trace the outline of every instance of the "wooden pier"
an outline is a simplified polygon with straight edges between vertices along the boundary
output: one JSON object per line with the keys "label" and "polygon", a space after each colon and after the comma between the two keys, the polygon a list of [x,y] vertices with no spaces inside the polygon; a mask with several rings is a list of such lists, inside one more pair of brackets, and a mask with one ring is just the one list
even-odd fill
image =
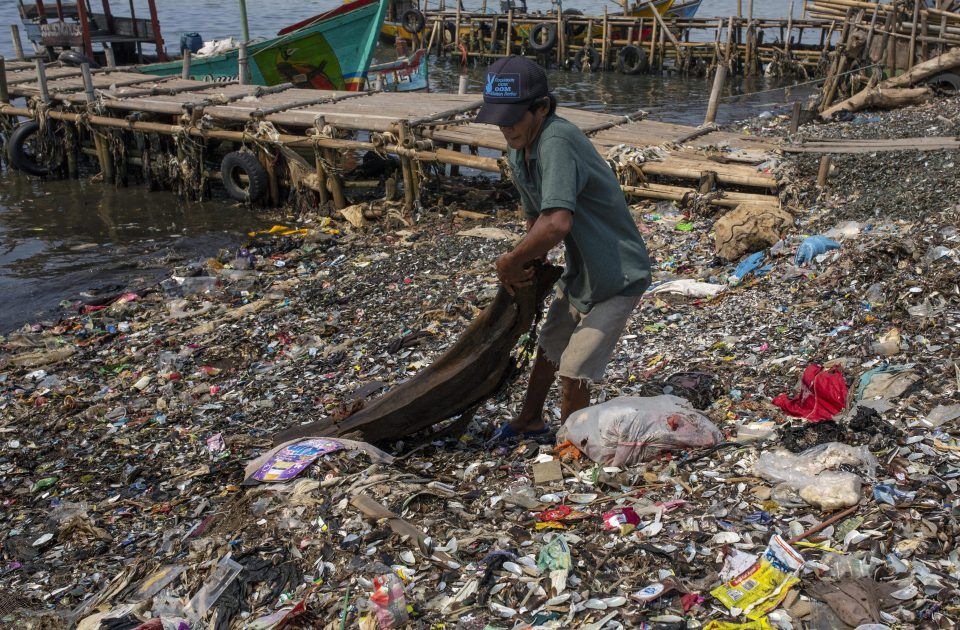
{"label": "wooden pier", "polygon": [[839,36],[840,20],[827,18],[782,19],[741,17],[717,18],[645,17],[608,14],[589,16],[581,15],[490,13],[440,10],[425,12],[425,29],[413,39],[437,57],[447,56],[488,61],[513,54],[535,58],[543,65],[575,70],[616,71],[627,74],[659,73],[668,69],[685,74],[705,75],[719,64],[727,64],[731,74],[815,77],[823,74],[829,65],[829,56]]}
{"label": "wooden pier", "polygon": [[[255,155],[268,181],[263,198],[250,201],[269,206],[296,203],[308,207],[345,208],[357,188],[383,188],[387,197],[401,191],[404,212],[418,208],[422,187],[427,181],[442,182],[445,168],[468,168],[507,175],[504,138],[496,127],[471,122],[472,115],[482,103],[480,95],[338,92],[295,89],[288,85],[272,87],[210,83],[141,74],[122,68],[84,73],[79,68],[46,65],[40,81],[36,64],[9,62],[4,75],[7,103],[0,103],[0,130],[9,140],[16,125],[42,120],[34,136],[52,139],[45,153],[49,176],[77,177],[81,161],[89,158],[104,179],[121,186],[140,181],[195,197],[204,190],[208,181],[226,178],[223,163],[227,154],[243,151]],[[721,132],[710,126],[701,129],[647,120],[643,111],[627,116],[561,108],[558,113],[581,127],[615,169],[628,196],[730,208],[745,203],[779,206],[775,176],[756,167],[771,159],[775,146],[760,139]],[[399,167],[376,180],[352,181],[344,166],[358,152],[371,152],[399,163]]]}

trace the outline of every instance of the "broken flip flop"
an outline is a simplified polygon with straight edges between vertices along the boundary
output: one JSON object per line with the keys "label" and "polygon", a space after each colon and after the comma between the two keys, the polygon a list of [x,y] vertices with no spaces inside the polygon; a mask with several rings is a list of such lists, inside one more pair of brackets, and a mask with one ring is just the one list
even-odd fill
{"label": "broken flip flop", "polygon": [[513,439],[519,439],[536,438],[549,435],[551,431],[549,427],[545,427],[539,430],[523,432],[518,433],[510,426],[509,422],[504,422],[494,433],[488,442],[501,441],[505,441]]}

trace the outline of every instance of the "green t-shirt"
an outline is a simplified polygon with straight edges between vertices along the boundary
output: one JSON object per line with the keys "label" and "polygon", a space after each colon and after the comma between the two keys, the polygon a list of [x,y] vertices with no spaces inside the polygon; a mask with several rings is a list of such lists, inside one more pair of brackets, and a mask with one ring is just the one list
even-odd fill
{"label": "green t-shirt", "polygon": [[574,124],[553,114],[545,120],[530,150],[529,168],[521,150],[510,149],[508,157],[514,181],[520,193],[526,218],[536,218],[542,212],[556,207],[573,211],[572,228],[564,240],[566,251],[566,267],[560,283],[571,303],[580,311],[586,313],[596,304],[618,295],[633,296],[642,294],[651,282],[650,263],[646,247],[627,207],[623,193],[613,172],[588,139]]}

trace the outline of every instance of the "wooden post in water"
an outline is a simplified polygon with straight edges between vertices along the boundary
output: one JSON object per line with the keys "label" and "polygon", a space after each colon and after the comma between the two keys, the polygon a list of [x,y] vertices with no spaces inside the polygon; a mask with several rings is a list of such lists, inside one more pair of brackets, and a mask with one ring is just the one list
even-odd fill
{"label": "wooden post in water", "polygon": [[713,84],[703,125],[707,125],[715,122],[720,96],[726,77],[728,65],[724,59],[722,62],[718,61]]}
{"label": "wooden post in water", "polygon": [[605,72],[611,64],[608,64],[608,57],[610,50],[608,12],[607,7],[604,3],[603,10],[602,41],[601,50],[601,65]]}
{"label": "wooden post in water", "polygon": [[10,24],[11,38],[15,53],[16,59],[19,61],[25,61],[25,56],[23,50],[22,43],[20,38],[19,27],[17,24]]}
{"label": "wooden post in water", "polygon": [[115,54],[113,49],[112,44],[106,43],[103,44],[103,48],[108,68],[116,68],[116,63]]}
{"label": "wooden post in water", "polygon": [[9,95],[7,81],[5,71],[5,60],[3,56],[0,56],[0,103],[9,103]]}
{"label": "wooden post in water", "polygon": [[730,16],[728,23],[728,35],[727,46],[722,60],[718,58],[716,72],[709,99],[707,110],[704,121],[704,125],[708,125],[715,122],[721,94],[728,70],[730,54],[730,38],[733,28],[733,16]]}
{"label": "wooden post in water", "polygon": [[[94,127],[92,131],[97,159],[105,182],[113,183],[114,179],[114,172],[113,165],[109,151],[103,139]],[[83,79],[85,94],[85,100],[90,110],[95,103],[95,92],[90,68],[88,64],[81,64],[81,71]]]}
{"label": "wooden post in water", "polygon": [[789,58],[791,46],[793,21],[794,0],[790,0],[789,4],[787,25],[786,30],[786,36],[784,42],[784,50],[785,56],[788,60]]}
{"label": "wooden post in water", "polygon": [[240,85],[247,85],[249,80],[248,71],[248,67],[247,46],[245,42],[240,44],[238,55],[238,80]]}
{"label": "wooden post in water", "polygon": [[192,55],[191,49],[187,48],[183,51],[182,66],[181,75],[181,79],[186,80],[190,80],[191,59]]}

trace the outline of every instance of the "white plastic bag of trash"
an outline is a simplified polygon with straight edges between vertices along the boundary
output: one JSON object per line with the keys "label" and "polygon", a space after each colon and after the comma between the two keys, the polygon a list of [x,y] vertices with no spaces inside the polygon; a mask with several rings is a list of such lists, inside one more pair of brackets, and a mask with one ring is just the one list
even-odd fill
{"label": "white plastic bag of trash", "polygon": [[683,398],[669,395],[650,397],[618,397],[597,405],[585,408],[570,415],[558,433],[558,442],[568,440],[594,461],[605,465],[624,466],[648,460],[667,450],[692,449],[710,447],[722,442],[723,436],[713,423]]}
{"label": "white plastic bag of trash", "polygon": [[859,503],[862,483],[861,477],[854,473],[830,470],[841,465],[859,466],[868,478],[873,478],[878,462],[865,446],[853,447],[836,441],[819,445],[797,454],[781,449],[762,453],[754,466],[754,473],[765,480],[786,486],[796,491],[804,501],[825,511],[835,510]]}

